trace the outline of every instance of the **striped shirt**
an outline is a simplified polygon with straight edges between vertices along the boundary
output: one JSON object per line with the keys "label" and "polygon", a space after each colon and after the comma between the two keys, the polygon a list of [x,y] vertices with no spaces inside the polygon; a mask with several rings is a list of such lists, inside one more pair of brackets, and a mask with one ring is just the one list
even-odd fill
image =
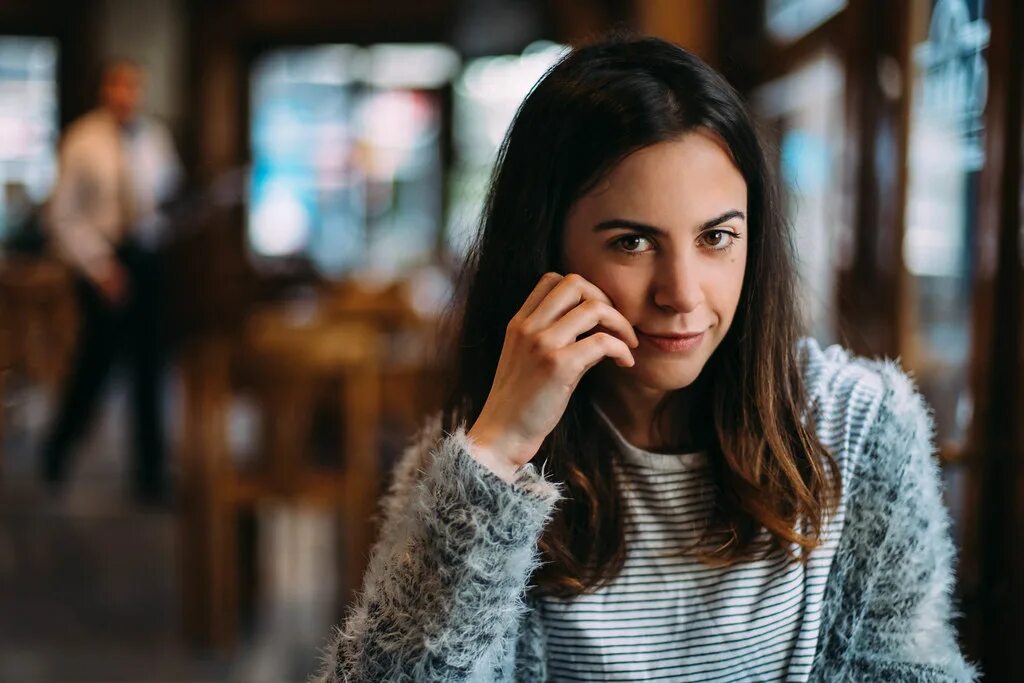
{"label": "striped shirt", "polygon": [[[623,570],[611,584],[573,599],[542,598],[540,608],[547,638],[548,669],[553,681],[807,681],[816,650],[825,586],[843,527],[845,498],[824,529],[821,546],[814,551],[806,565],[789,561],[780,553],[731,567],[709,567],[691,555],[678,552],[700,536],[715,501],[705,453],[663,454],[649,452],[630,445],[599,409],[619,448],[614,461],[627,510],[625,525],[627,553]],[[843,461],[848,444],[832,443],[827,432],[818,434],[837,457],[844,483],[853,464]],[[767,532],[762,531],[761,542],[767,542]]]}

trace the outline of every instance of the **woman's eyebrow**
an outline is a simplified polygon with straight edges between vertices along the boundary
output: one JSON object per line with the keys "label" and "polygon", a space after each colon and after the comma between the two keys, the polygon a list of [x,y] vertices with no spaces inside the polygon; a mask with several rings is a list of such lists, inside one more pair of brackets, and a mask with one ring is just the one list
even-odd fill
{"label": "woman's eyebrow", "polygon": [[700,232],[717,226],[727,221],[737,218],[744,221],[746,220],[745,213],[736,209],[732,209],[723,213],[720,215],[702,223],[699,227]]}
{"label": "woman's eyebrow", "polygon": [[[668,233],[664,230],[654,226],[622,218],[614,218],[597,223],[594,228],[594,232],[598,232],[621,228],[627,228],[643,234],[655,236],[663,236]],[[708,230],[735,218],[745,220],[745,213],[736,209],[732,209],[706,221],[698,226],[698,231]]]}
{"label": "woman's eyebrow", "polygon": [[617,218],[607,220],[603,221],[594,226],[594,233],[598,232],[622,228],[626,228],[642,234],[654,236],[663,236],[667,234],[664,230],[650,225],[626,219]]}

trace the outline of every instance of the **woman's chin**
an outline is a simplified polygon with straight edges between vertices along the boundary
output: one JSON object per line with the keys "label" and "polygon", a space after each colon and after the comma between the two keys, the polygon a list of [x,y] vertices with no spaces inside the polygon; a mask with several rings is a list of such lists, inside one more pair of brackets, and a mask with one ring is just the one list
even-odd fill
{"label": "woman's chin", "polygon": [[685,388],[691,385],[700,375],[703,365],[695,366],[688,363],[673,362],[669,363],[653,361],[637,358],[637,364],[631,368],[616,368],[627,376],[629,380],[643,385],[651,389],[668,392]]}

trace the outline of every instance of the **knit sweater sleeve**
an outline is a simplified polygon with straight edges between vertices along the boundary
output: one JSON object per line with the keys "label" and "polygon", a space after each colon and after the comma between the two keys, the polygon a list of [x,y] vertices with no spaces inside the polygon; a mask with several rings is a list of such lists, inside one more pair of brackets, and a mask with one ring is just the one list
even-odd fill
{"label": "knit sweater sleeve", "polygon": [[891,681],[928,683],[976,681],[979,673],[962,657],[951,622],[955,551],[949,532],[949,519],[941,497],[941,483],[932,445],[933,422],[925,403],[906,376],[893,362],[865,363],[882,388],[875,418],[867,432],[855,475],[849,483],[847,521],[826,592],[826,612],[812,681]]}
{"label": "knit sweater sleeve", "polygon": [[520,469],[513,485],[501,480],[469,455],[471,443],[462,427],[450,434],[440,433],[439,424],[436,437],[427,432],[403,455],[384,503],[380,537],[372,550],[361,593],[343,626],[335,633],[317,683],[404,681],[462,682],[511,680],[516,627],[526,608],[524,600],[527,581],[538,561],[537,542],[559,496],[558,489],[528,464]]}

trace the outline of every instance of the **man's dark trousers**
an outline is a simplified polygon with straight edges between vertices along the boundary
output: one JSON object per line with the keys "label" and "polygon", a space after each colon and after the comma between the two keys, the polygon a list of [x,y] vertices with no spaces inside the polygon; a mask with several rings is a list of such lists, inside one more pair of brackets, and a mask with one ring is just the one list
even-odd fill
{"label": "man's dark trousers", "polygon": [[143,248],[133,241],[127,240],[116,249],[116,257],[126,271],[127,281],[123,299],[115,304],[110,302],[91,281],[77,275],[75,285],[81,313],[81,324],[78,342],[70,372],[43,455],[43,477],[53,486],[59,486],[66,478],[72,448],[89,426],[115,361],[124,358],[130,373],[135,461],[133,471],[134,494],[142,501],[160,501],[166,494],[165,458],[161,415],[162,335],[160,258],[158,254]]}

